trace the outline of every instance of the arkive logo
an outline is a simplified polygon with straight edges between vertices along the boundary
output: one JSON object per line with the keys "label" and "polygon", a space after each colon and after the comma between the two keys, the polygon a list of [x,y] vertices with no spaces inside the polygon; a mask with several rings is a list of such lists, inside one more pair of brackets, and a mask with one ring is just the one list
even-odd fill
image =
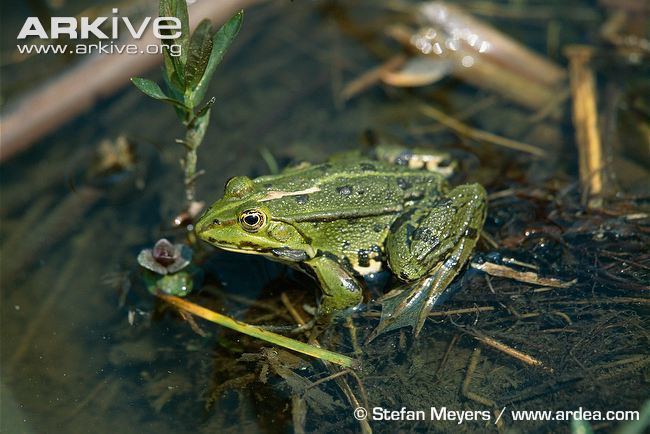
{"label": "arkive logo", "polygon": [[[133,23],[129,17],[114,16],[108,17],[97,17],[91,21],[89,17],[50,17],[49,34],[38,17],[28,17],[22,27],[17,37],[20,41],[29,37],[37,37],[43,39],[58,39],[62,34],[71,39],[79,39],[84,40],[92,37],[100,39],[119,39],[123,32],[120,28],[122,23],[132,38],[137,40],[141,38],[151,25],[154,37],[162,40],[178,38],[181,34],[181,23],[179,18],[173,17],[145,17],[139,24]],[[106,22],[110,23],[109,35],[99,28]],[[113,7],[112,14],[118,14],[118,9]]]}

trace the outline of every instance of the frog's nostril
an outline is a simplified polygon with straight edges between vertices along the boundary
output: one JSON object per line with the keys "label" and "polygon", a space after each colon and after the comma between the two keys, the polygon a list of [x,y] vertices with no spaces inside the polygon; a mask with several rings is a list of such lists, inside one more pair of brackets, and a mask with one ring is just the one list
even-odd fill
{"label": "frog's nostril", "polygon": [[214,219],[212,222],[213,225],[221,225],[221,221],[218,219]]}

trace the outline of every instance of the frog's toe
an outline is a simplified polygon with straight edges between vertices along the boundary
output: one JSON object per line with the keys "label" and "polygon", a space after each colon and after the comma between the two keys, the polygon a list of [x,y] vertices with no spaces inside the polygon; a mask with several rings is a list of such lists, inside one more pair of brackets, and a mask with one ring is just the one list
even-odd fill
{"label": "frog's toe", "polygon": [[312,330],[316,324],[316,318],[312,318],[312,319],[305,323],[291,329],[290,334],[299,334]]}
{"label": "frog's toe", "polygon": [[437,304],[443,301],[447,298],[448,294],[444,286],[439,285],[435,276],[430,276],[420,280],[409,290],[405,290],[400,292],[395,295],[390,295],[381,300],[382,310],[380,322],[376,329],[371,333],[366,341],[368,343],[383,333],[404,327],[411,326],[416,337],[421,330],[431,309]]}

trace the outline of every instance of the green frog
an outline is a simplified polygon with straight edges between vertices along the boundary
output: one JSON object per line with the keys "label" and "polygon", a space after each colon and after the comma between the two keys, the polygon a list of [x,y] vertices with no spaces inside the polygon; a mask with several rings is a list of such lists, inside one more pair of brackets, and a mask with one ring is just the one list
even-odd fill
{"label": "green frog", "polygon": [[451,187],[447,179],[454,162],[441,153],[420,153],[396,147],[382,147],[371,157],[351,153],[322,164],[303,164],[288,168],[278,174],[254,178],[238,176],[227,181],[223,198],[211,205],[197,223],[196,232],[200,238],[223,250],[259,255],[294,266],[314,277],[323,289],[315,323],[326,324],[335,316],[359,305],[363,299],[364,279],[387,270],[411,287],[392,296],[384,297],[381,322],[373,334],[373,338],[382,332],[411,325],[416,335],[420,332],[428,314],[469,257],[479,237],[486,215],[486,192],[479,183]]}

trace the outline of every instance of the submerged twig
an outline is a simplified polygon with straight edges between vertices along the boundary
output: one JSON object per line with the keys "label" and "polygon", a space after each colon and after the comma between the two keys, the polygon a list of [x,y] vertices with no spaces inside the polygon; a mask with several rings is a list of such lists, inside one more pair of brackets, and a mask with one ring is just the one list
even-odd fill
{"label": "submerged twig", "polygon": [[483,334],[475,330],[465,330],[465,331],[471,334],[476,340],[511,357],[516,359],[530,366],[542,368],[553,373],[553,369],[544,365],[543,362],[531,356],[513,348],[505,344]]}
{"label": "submerged twig", "polygon": [[399,54],[392,57],[380,65],[364,73],[345,85],[340,94],[340,98],[344,101],[348,100],[372,86],[380,82],[381,78],[386,72],[395,70],[403,65],[406,61],[406,56]]}
{"label": "submerged twig", "polygon": [[436,369],[434,376],[437,377],[440,372],[446,364],[452,351],[456,345],[460,338],[461,334],[455,334],[452,338],[447,347],[438,367]]}
{"label": "submerged twig", "polygon": [[399,24],[389,26],[385,32],[391,36],[420,58],[429,59],[429,65],[413,69],[414,75],[406,74],[405,85],[422,85],[437,81],[442,76],[450,74],[481,89],[487,89],[516,103],[534,110],[539,110],[551,101],[566,75],[564,70],[549,59],[544,58],[513,38],[501,32],[496,28],[468,14],[463,8],[440,1],[421,2],[415,7],[404,9],[412,11],[413,19],[419,22],[421,26],[416,32],[410,27]]}
{"label": "submerged twig", "polygon": [[482,396],[469,390],[472,378],[480,360],[481,350],[480,348],[475,348],[470,357],[466,373],[461,389],[462,393],[466,398],[484,405],[492,407],[496,407],[496,403],[492,400],[488,398]]}
{"label": "submerged twig", "polygon": [[[158,64],[162,57],[149,55],[137,56],[125,52],[120,54],[115,53],[92,56],[76,67],[67,71],[44,86],[15,104],[12,110],[6,112],[0,120],[3,136],[0,148],[0,162],[26,149],[39,138],[59,127],[63,123],[76,116],[93,105],[99,97],[106,97],[121,88],[132,76],[145,72]],[[204,18],[209,17],[219,23],[223,22],[235,11],[259,2],[258,0],[231,0],[220,2],[199,2],[191,7],[191,27],[195,26]],[[125,45],[136,44],[141,52],[145,52],[145,46],[158,45],[159,41],[151,30],[139,39],[125,41]]]}
{"label": "submerged twig", "polygon": [[[490,312],[495,310],[495,307],[491,306],[478,306],[474,307],[468,308],[463,308],[441,311],[433,311],[428,314],[428,317],[434,317],[447,316],[459,314],[476,314],[482,312]],[[364,317],[380,317],[382,313],[370,311],[363,314]]]}
{"label": "submerged twig", "polygon": [[429,105],[422,105],[418,108],[423,114],[436,120],[461,135],[477,141],[482,141],[508,148],[529,153],[540,157],[544,157],[548,154],[544,150],[535,146],[511,139],[507,138],[485,131],[474,128],[447,115],[441,111]]}
{"label": "submerged twig", "polygon": [[530,271],[519,271],[509,267],[489,262],[478,263],[476,262],[471,262],[471,267],[484,272],[492,276],[510,278],[521,282],[544,286],[548,286],[558,288],[566,288],[571,286],[576,283],[576,279],[569,281],[564,281],[554,278],[549,278],[541,277],[538,273]]}

